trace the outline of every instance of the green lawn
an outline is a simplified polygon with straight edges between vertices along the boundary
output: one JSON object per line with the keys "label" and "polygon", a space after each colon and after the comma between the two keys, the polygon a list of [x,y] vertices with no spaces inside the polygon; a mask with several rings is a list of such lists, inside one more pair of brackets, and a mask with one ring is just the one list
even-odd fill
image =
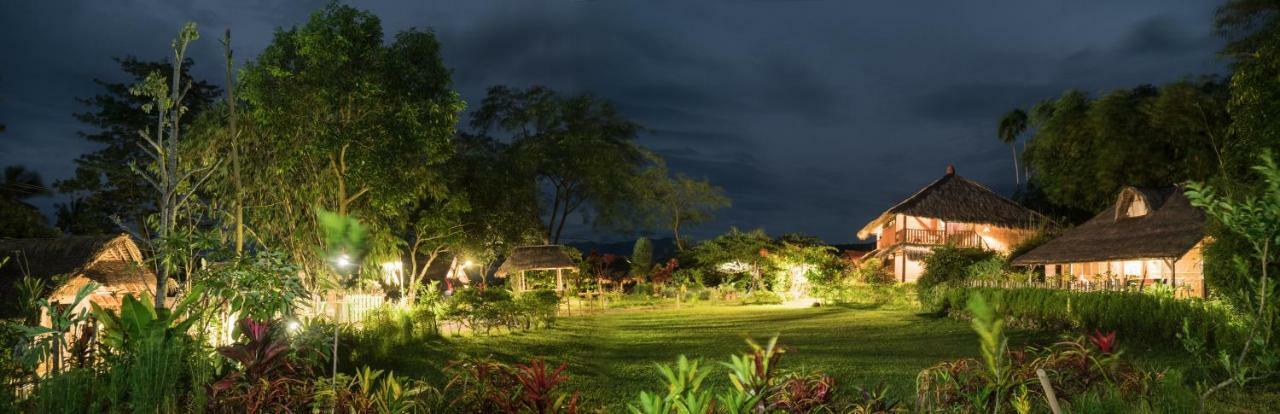
{"label": "green lawn", "polygon": [[[680,354],[716,361],[726,360],[729,354],[746,350],[745,337],[764,341],[777,333],[790,351],[782,357],[785,369],[807,368],[819,369],[834,377],[840,387],[851,393],[855,385],[885,382],[895,394],[905,399],[914,394],[914,381],[919,370],[943,360],[977,355],[977,340],[965,322],[917,315],[910,310],[788,307],[782,306],[702,306],[677,309],[649,309],[615,310],[600,315],[562,317],[555,329],[524,333],[453,337],[427,343],[417,350],[397,350],[395,360],[377,364],[398,373],[439,379],[442,365],[463,355],[490,356],[510,362],[536,357],[555,363],[568,362],[572,387],[582,391],[585,407],[606,407],[614,413],[641,390],[656,390],[659,386],[653,364],[671,362]],[[712,376],[716,384],[728,383],[723,374]]]}

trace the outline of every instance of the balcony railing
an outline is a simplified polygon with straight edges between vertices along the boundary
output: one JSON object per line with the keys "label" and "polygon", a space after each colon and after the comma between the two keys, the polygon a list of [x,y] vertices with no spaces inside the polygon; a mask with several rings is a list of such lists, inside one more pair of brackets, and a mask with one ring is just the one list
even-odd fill
{"label": "balcony railing", "polygon": [[917,229],[904,229],[896,232],[896,243],[900,243],[930,245],[953,245],[958,247],[985,248],[985,245],[981,237],[974,231],[952,231]]}

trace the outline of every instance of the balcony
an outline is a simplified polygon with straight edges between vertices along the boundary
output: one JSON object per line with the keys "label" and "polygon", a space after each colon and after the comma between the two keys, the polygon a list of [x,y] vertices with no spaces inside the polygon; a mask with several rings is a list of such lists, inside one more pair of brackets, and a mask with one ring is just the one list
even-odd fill
{"label": "balcony", "polygon": [[957,247],[972,248],[986,248],[985,244],[980,236],[974,231],[969,230],[963,231],[952,231],[917,229],[904,229],[896,232],[894,240],[895,244],[938,245],[952,245]]}

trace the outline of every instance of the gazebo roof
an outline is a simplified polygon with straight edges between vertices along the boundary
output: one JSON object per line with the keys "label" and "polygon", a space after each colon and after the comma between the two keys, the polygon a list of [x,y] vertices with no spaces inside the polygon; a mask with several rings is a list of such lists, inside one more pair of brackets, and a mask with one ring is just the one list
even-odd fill
{"label": "gazebo roof", "polygon": [[577,264],[563,251],[563,247],[559,245],[543,245],[539,246],[528,246],[516,247],[494,274],[503,278],[508,274],[517,272],[535,270],[578,269]]}

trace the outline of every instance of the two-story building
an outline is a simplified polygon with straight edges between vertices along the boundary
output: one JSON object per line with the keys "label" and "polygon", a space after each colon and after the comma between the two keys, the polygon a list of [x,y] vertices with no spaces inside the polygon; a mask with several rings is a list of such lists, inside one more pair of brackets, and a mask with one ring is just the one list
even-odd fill
{"label": "two-story building", "polygon": [[898,282],[915,282],[923,272],[922,262],[935,246],[949,245],[987,249],[1005,253],[1036,232],[1045,222],[1044,217],[989,189],[982,185],[957,175],[953,167],[949,165],[945,175],[879,215],[858,232],[858,238],[865,239],[876,236],[876,249],[866,256],[882,259]]}

